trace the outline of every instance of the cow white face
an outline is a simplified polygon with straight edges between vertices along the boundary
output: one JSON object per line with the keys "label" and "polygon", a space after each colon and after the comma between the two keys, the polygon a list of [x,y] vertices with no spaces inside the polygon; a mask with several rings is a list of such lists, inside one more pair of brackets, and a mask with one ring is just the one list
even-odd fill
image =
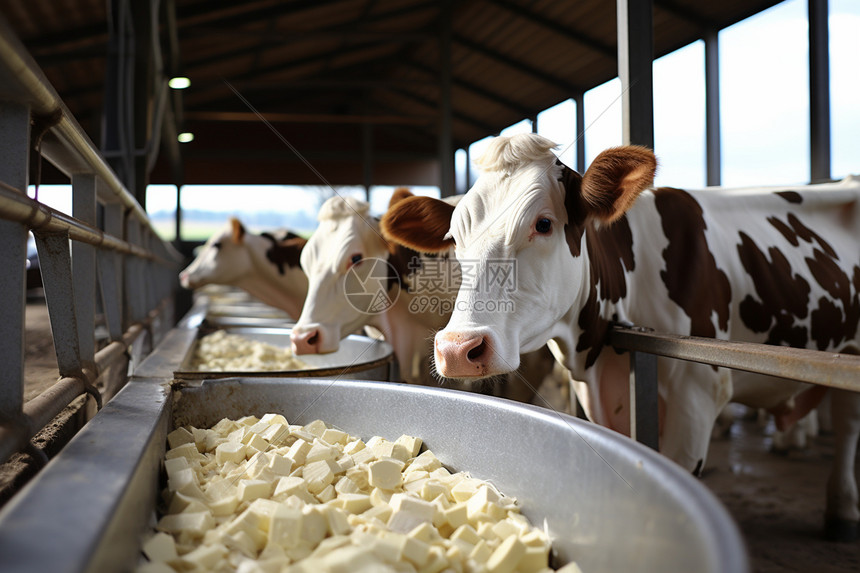
{"label": "cow white face", "polygon": [[[609,222],[621,216],[636,195],[652,181],[656,162],[651,153],[638,148],[624,148],[596,160],[584,178],[561,165],[550,151],[556,144],[535,134],[496,138],[479,161],[483,174],[452,212],[426,198],[405,199],[382,218],[391,238],[418,251],[433,252],[446,247],[453,241],[464,278],[449,323],[435,335],[435,358],[438,373],[451,378],[481,378],[509,372],[519,367],[519,354],[537,350],[555,336],[562,317],[588,294],[587,256],[580,245],[587,219]],[[439,220],[448,217],[448,234],[430,239],[413,230],[445,227]],[[398,234],[397,227],[386,222],[390,218],[412,232]],[[410,220],[424,220],[424,225],[405,224]]]}
{"label": "cow white face", "polygon": [[378,222],[368,216],[369,204],[352,198],[333,197],[324,204],[319,213],[320,224],[302,252],[301,265],[308,277],[309,289],[302,313],[292,331],[292,350],[297,354],[334,352],[338,349],[340,339],[369,323],[370,317],[361,300],[347,295],[352,286],[360,285],[369,292],[387,292],[387,273],[379,274],[381,266],[388,257],[387,244],[379,233]]}
{"label": "cow white face", "polygon": [[192,263],[180,272],[180,281],[183,287],[189,289],[194,289],[210,284],[217,284],[234,285],[251,272],[253,264],[251,259],[248,255],[245,240],[246,231],[237,219],[231,219],[229,223],[220,231],[208,239]]}

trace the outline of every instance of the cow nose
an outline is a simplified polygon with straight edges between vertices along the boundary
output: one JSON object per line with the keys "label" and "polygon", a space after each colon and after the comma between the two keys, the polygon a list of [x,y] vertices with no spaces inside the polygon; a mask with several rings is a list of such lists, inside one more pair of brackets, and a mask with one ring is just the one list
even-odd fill
{"label": "cow nose", "polygon": [[305,331],[297,332],[293,331],[291,338],[293,353],[297,355],[308,354],[315,354],[319,353],[322,338],[318,328]]}
{"label": "cow nose", "polygon": [[435,339],[435,354],[437,369],[442,376],[450,378],[456,378],[484,376],[488,368],[489,360],[489,338],[478,334],[452,333],[440,333]]}

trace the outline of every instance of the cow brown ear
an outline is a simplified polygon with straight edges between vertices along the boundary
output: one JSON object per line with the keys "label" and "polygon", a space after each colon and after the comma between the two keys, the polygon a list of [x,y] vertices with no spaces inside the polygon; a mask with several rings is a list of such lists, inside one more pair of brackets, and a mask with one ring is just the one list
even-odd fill
{"label": "cow brown ear", "polygon": [[633,203],[639,193],[652,186],[657,167],[656,157],[650,149],[640,146],[622,146],[605,150],[597,156],[583,176],[581,184],[581,194],[589,213],[602,222],[610,223],[621,217]]}
{"label": "cow brown ear", "polygon": [[232,241],[236,244],[242,244],[244,236],[246,232],[244,227],[237,218],[231,218],[230,221],[232,229]]}
{"label": "cow brown ear", "polygon": [[380,221],[380,229],[385,239],[422,253],[438,253],[446,250],[453,245],[453,240],[444,236],[449,232],[451,216],[455,207],[443,201],[423,196],[414,196],[400,200],[384,214]]}
{"label": "cow brown ear", "polygon": [[407,198],[415,196],[408,188],[400,187],[395,189],[391,197],[389,202],[388,209],[390,209],[397,203]]}

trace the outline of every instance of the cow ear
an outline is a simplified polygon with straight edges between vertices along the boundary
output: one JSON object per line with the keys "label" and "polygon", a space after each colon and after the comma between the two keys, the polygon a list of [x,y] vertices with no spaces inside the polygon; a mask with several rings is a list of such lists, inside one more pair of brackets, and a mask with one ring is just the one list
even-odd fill
{"label": "cow ear", "polygon": [[391,197],[389,202],[388,209],[390,209],[397,203],[404,199],[415,196],[408,188],[400,187],[395,189]]}
{"label": "cow ear", "polygon": [[589,214],[606,223],[610,223],[621,217],[629,208],[640,192],[652,186],[657,167],[657,161],[653,152],[648,148],[639,146],[622,146],[605,150],[597,156],[583,176],[581,184],[581,195]]}
{"label": "cow ear", "polygon": [[230,221],[232,229],[232,239],[233,243],[238,244],[242,244],[245,233],[246,232],[244,227],[237,218],[231,218]]}
{"label": "cow ear", "polygon": [[428,253],[436,253],[444,251],[453,245],[453,240],[445,237],[449,231],[451,216],[455,207],[443,201],[423,196],[414,196],[400,200],[383,215],[380,221],[380,229],[386,240],[396,243],[419,252]]}

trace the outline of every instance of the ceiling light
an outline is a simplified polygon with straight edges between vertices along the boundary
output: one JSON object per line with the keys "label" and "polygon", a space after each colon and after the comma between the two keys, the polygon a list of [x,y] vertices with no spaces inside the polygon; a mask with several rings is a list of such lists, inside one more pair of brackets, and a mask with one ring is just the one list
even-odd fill
{"label": "ceiling light", "polygon": [[181,143],[187,143],[193,141],[194,137],[194,134],[190,132],[184,132],[179,134],[178,133],[177,140]]}
{"label": "ceiling light", "polygon": [[170,88],[179,90],[187,88],[190,86],[190,79],[186,77],[178,76],[170,79],[168,83]]}

